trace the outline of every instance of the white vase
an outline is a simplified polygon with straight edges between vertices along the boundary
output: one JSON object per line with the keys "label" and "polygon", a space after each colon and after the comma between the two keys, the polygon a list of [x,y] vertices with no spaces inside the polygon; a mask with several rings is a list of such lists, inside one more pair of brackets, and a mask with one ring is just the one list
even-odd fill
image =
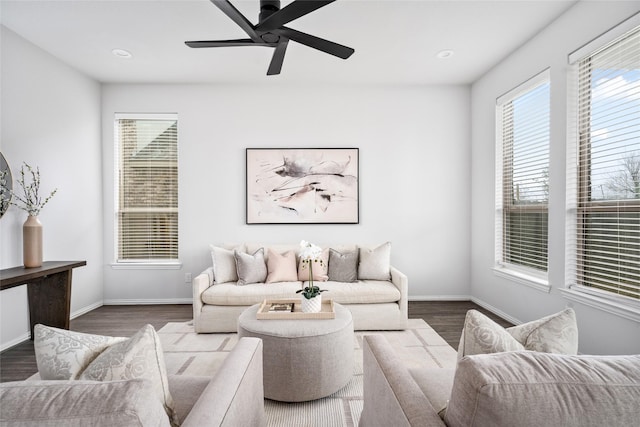
{"label": "white vase", "polygon": [[301,311],[305,313],[316,313],[321,311],[322,302],[321,293],[314,298],[308,299],[303,295],[301,295]]}

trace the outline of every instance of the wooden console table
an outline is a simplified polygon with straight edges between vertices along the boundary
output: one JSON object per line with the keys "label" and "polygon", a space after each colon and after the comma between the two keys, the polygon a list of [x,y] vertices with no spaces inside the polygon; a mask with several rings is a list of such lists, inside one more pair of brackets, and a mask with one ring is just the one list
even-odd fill
{"label": "wooden console table", "polygon": [[26,284],[28,297],[31,334],[31,340],[34,340],[34,326],[39,323],[58,328],[69,329],[72,274],[72,269],[86,265],[86,261],[44,261],[42,266],[33,268],[17,267],[0,270],[0,290],[3,290]]}

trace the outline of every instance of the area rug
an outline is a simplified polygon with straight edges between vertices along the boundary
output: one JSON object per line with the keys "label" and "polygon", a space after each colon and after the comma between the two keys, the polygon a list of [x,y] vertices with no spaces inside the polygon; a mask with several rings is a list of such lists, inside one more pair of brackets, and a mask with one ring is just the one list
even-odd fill
{"label": "area rug", "polygon": [[[363,383],[362,340],[364,335],[373,334],[384,335],[407,367],[423,367],[454,368],[456,363],[456,351],[422,319],[409,319],[409,329],[402,331],[359,331],[354,334],[355,361],[353,378],[344,388],[326,398],[300,403],[284,403],[265,399],[265,410],[268,426],[305,427],[358,427],[363,405],[362,395]],[[236,333],[209,334],[194,334],[192,322],[170,322],[158,331],[162,342],[168,374],[178,375],[213,376],[238,340]]]}

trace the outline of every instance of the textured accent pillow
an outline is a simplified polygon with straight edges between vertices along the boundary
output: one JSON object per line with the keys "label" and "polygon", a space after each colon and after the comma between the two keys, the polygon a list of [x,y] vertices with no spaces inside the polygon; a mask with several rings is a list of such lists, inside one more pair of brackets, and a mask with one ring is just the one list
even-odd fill
{"label": "textured accent pillow", "polygon": [[247,254],[234,250],[234,255],[236,264],[238,279],[238,285],[244,285],[254,283],[260,283],[265,282],[267,275],[267,269],[264,257],[264,249],[260,248],[253,254]]}
{"label": "textured accent pillow", "polygon": [[[174,410],[174,403],[169,391],[166,369],[160,340],[152,325],[146,325],[130,338],[112,338],[73,332],[41,325],[36,325],[34,348],[36,349],[36,360],[43,360],[45,377],[54,371],[57,379],[69,372],[75,372],[72,379],[96,381],[114,381],[140,378],[148,380],[153,384],[154,391],[163,405],[172,424],[177,425],[177,417]],[[95,346],[86,342],[112,342],[96,355]],[[41,371],[41,379],[55,379],[53,378],[44,378]],[[58,368],[65,365],[63,369]]]}
{"label": "textured accent pillow", "polygon": [[[322,260],[322,265],[319,261],[317,262],[313,262],[312,270],[313,276],[313,281],[327,281],[328,279],[329,250],[328,248],[323,250],[319,258]],[[301,258],[298,264],[298,281],[309,281],[309,270],[307,265]]]}
{"label": "textured accent pillow", "polygon": [[235,257],[234,256],[234,250],[243,251],[243,247],[237,247],[233,249],[227,249],[220,247],[210,245],[214,275],[214,283],[216,284],[221,283],[234,282],[238,280]]}
{"label": "textured accent pillow", "polygon": [[358,280],[377,280],[386,281],[390,280],[390,263],[391,243],[387,242],[374,249],[359,247]]}
{"label": "textured accent pillow", "polygon": [[501,326],[483,314],[476,310],[469,310],[466,314],[465,321],[458,349],[458,360],[467,355],[484,354],[511,351],[525,350],[524,346],[519,342]]}
{"label": "textured accent pillow", "polygon": [[281,254],[271,249],[268,250],[267,268],[268,274],[266,279],[266,283],[281,282],[296,281],[298,280],[296,266],[296,259],[295,252],[291,251]]}
{"label": "textured accent pillow", "polygon": [[570,355],[577,355],[578,349],[578,334],[577,323],[575,313],[572,308],[568,308],[560,312],[536,320],[505,329],[528,350],[549,353],[554,353]]}
{"label": "textured accent pillow", "polygon": [[341,253],[333,249],[329,249],[329,260],[328,277],[330,281],[345,282],[353,282],[357,281],[357,271],[358,251]]}
{"label": "textured accent pillow", "polygon": [[37,324],[34,328],[34,348],[39,375],[42,380],[76,380],[85,368],[101,353],[111,345],[127,340],[128,338],[103,336],[70,331]]}

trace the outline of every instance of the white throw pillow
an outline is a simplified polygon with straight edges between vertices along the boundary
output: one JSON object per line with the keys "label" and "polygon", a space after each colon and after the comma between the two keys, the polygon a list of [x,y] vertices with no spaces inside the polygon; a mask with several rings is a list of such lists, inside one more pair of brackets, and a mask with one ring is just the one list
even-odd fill
{"label": "white throw pillow", "polygon": [[101,353],[111,345],[127,340],[123,337],[112,337],[81,333],[37,324],[34,328],[34,348],[39,375],[42,380],[76,380],[85,368]]}
{"label": "white throw pillow", "polygon": [[281,254],[271,249],[268,250],[267,268],[268,274],[266,279],[266,283],[280,282],[297,281],[296,258],[295,253],[291,251]]}
{"label": "white throw pillow", "polygon": [[466,314],[465,321],[458,349],[458,359],[469,355],[495,353],[499,352],[525,350],[524,346],[519,342],[501,326],[483,314],[476,310],[469,310]]}
{"label": "white throw pillow", "polygon": [[359,247],[359,255],[358,278],[360,280],[377,280],[386,281],[390,280],[390,259],[391,243],[387,242],[374,249]]}
{"label": "white throw pillow", "polygon": [[[42,379],[61,379],[68,372],[76,372],[69,379],[100,381],[111,381],[141,378],[151,381],[155,392],[162,403],[172,424],[177,425],[177,418],[174,408],[174,403],[169,390],[165,363],[159,337],[152,325],[146,325],[130,338],[114,338],[73,332],[36,324],[34,344],[38,366]],[[96,351],[104,344],[94,345],[93,343],[112,343],[101,351]],[[48,377],[53,371],[55,378]]]}
{"label": "white throw pillow", "polygon": [[231,282],[235,282],[238,280],[235,257],[234,256],[234,249],[242,252],[244,251],[243,247],[239,246],[232,249],[228,249],[221,247],[210,245],[214,275],[214,284]]}
{"label": "white throw pillow", "polygon": [[554,353],[570,355],[577,355],[578,349],[578,334],[577,323],[575,313],[572,308],[568,308],[560,312],[536,320],[505,329],[528,350],[549,353]]}

